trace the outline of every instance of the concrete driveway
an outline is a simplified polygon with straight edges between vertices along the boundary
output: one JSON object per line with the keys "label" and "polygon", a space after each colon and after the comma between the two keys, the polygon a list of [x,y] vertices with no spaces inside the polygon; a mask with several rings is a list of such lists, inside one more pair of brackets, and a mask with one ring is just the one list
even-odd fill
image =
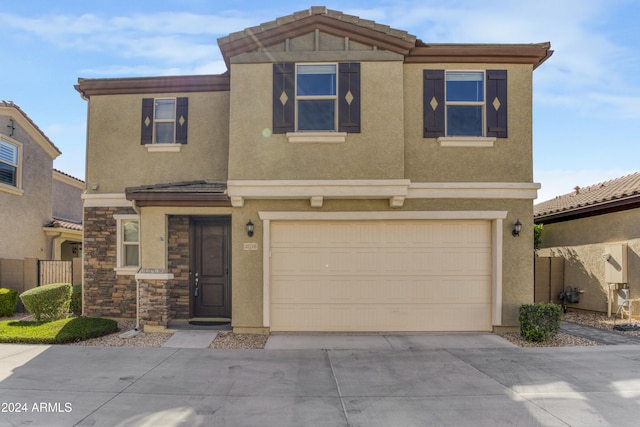
{"label": "concrete driveway", "polygon": [[14,345],[0,343],[0,426],[30,425],[39,426],[452,426],[636,426],[640,417],[640,346],[629,345],[563,348],[518,348],[492,334],[425,335],[363,336],[271,336],[266,350],[235,350]]}

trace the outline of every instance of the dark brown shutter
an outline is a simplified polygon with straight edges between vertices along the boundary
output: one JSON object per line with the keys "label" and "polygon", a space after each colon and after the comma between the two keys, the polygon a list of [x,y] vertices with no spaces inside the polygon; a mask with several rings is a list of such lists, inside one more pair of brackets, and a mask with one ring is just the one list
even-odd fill
{"label": "dark brown shutter", "polygon": [[444,70],[423,70],[423,110],[424,138],[436,138],[441,136],[445,136],[445,100],[444,96],[445,82],[445,75]]}
{"label": "dark brown shutter", "polygon": [[294,63],[282,63],[278,64],[273,64],[273,133],[280,133],[293,132],[295,128],[294,121],[295,119],[294,114],[295,96],[294,92],[295,86],[295,72]]}
{"label": "dark brown shutter", "polygon": [[338,98],[338,130],[341,132],[360,133],[360,124],[361,120],[360,107],[360,63],[339,63],[339,81],[338,85],[339,89]]}
{"label": "dark brown shutter", "polygon": [[153,124],[154,98],[144,98],[142,101],[142,109],[141,132],[141,144],[153,144]]}
{"label": "dark brown shutter", "polygon": [[176,101],[176,143],[183,144],[187,144],[188,110],[188,97],[179,97]]}
{"label": "dark brown shutter", "polygon": [[486,136],[490,137],[507,138],[507,70],[487,70],[487,83],[486,92],[487,96],[486,103],[486,115],[487,131]]}

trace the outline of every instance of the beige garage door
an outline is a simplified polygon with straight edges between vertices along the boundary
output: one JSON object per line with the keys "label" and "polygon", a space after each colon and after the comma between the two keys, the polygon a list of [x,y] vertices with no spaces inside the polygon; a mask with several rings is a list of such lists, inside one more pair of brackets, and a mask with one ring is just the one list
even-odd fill
{"label": "beige garage door", "polygon": [[271,252],[270,313],[271,331],[491,331],[491,223],[487,221],[431,221],[273,221],[271,227]]}

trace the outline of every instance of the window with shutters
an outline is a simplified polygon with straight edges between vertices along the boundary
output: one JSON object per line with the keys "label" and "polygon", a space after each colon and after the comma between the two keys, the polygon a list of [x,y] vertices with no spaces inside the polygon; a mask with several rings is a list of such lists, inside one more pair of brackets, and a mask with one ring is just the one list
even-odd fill
{"label": "window with shutters", "polygon": [[[0,190],[4,186],[8,186],[16,189],[20,189],[20,173],[21,145],[16,144],[4,139],[0,139],[0,185]],[[10,192],[14,194],[15,190]],[[9,191],[7,187],[4,188]]]}
{"label": "window with shutters", "polygon": [[492,146],[496,138],[507,138],[507,117],[506,70],[465,71],[424,70],[424,138],[436,138],[444,146]]}
{"label": "window with shutters", "polygon": [[348,133],[360,133],[360,63],[284,63],[274,64],[273,107],[273,133],[285,133],[290,142],[344,142]]}
{"label": "window with shutters", "polygon": [[142,108],[142,131],[141,144],[148,146],[149,151],[179,151],[179,144],[187,144],[187,124],[188,98],[184,97],[182,98],[147,98],[143,99]]}

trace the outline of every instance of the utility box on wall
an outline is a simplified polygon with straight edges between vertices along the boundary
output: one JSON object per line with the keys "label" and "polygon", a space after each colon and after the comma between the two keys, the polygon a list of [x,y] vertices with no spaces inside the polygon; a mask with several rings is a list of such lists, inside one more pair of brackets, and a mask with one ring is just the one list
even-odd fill
{"label": "utility box on wall", "polygon": [[617,244],[610,244],[605,246],[605,253],[602,255],[605,263],[605,281],[608,283],[616,283],[618,284],[627,283],[627,243],[621,243]]}

